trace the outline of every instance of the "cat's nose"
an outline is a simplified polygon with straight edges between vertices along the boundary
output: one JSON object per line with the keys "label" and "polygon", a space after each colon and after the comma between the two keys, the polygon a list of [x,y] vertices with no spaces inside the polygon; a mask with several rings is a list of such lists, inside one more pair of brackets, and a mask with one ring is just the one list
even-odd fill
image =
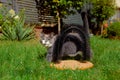
{"label": "cat's nose", "polygon": [[50,43],[51,42],[47,41],[46,44],[49,45]]}
{"label": "cat's nose", "polygon": [[53,45],[48,41],[47,40],[46,45],[47,47],[51,47]]}

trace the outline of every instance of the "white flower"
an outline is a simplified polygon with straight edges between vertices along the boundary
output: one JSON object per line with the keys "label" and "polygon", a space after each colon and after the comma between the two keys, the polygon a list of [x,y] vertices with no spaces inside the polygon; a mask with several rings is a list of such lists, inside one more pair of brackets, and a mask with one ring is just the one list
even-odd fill
{"label": "white flower", "polygon": [[12,8],[11,10],[10,8],[9,13],[11,16],[11,17],[15,16],[15,12]]}
{"label": "white flower", "polygon": [[0,7],[4,6],[2,5],[4,4],[0,3]]}
{"label": "white flower", "polygon": [[15,20],[19,20],[19,16],[17,14],[14,18]]}

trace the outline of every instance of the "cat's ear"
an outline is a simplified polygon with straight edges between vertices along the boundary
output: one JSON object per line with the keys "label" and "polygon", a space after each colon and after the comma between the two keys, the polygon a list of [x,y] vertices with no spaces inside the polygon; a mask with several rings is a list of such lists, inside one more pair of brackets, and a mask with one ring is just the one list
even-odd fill
{"label": "cat's ear", "polygon": [[55,35],[54,32],[51,32],[50,35],[51,38]]}
{"label": "cat's ear", "polygon": [[40,34],[40,37],[43,37],[44,35],[44,33],[42,31]]}

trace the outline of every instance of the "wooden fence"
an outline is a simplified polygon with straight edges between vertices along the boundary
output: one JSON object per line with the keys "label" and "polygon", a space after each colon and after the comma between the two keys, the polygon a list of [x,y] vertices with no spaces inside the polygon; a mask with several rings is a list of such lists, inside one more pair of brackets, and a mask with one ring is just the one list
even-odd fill
{"label": "wooden fence", "polygon": [[26,21],[26,23],[38,23],[38,15],[36,7],[36,4],[34,0],[0,0],[0,2],[8,6],[9,9],[11,9],[11,8],[15,10],[17,14],[21,9],[25,9]]}

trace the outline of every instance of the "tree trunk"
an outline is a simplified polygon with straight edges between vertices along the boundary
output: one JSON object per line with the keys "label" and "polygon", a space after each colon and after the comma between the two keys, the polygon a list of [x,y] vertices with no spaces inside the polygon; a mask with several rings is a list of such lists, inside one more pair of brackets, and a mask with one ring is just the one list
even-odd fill
{"label": "tree trunk", "polygon": [[101,20],[99,24],[100,28],[100,35],[104,34],[103,33],[103,24]]}
{"label": "tree trunk", "polygon": [[58,24],[58,34],[60,34],[61,28],[61,22],[59,12],[57,12]]}
{"label": "tree trunk", "polygon": [[101,23],[101,36],[103,33],[103,25]]}

